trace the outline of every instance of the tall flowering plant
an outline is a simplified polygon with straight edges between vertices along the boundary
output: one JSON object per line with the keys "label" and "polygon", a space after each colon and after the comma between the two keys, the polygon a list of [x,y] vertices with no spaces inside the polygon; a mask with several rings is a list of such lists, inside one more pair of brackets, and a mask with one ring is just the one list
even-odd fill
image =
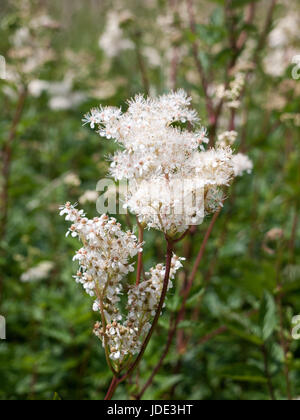
{"label": "tall flowering plant", "polygon": [[[124,114],[121,109],[110,107],[95,109],[85,116],[84,123],[98,129],[99,135],[109,140],[114,139],[121,149],[111,157],[110,174],[114,179],[131,181],[123,206],[136,216],[139,234],[138,239],[132,231],[125,232],[115,218],[110,218],[106,213],[89,221],[83,211],[68,203],[59,210],[72,225],[67,233],[79,238],[83,246],[74,257],[81,267],[74,278],[94,300],[93,309],[101,316],[94,328],[94,333],[100,340],[105,351],[107,362],[113,374],[113,380],[106,397],[111,399],[117,386],[131,375],[141,360],[163,310],[168,290],[173,287],[172,281],[185,260],[174,255],[175,245],[188,235],[192,226],[201,224],[206,216],[218,213],[226,197],[225,190],[231,183],[235,176],[251,169],[251,163],[245,155],[234,155],[229,144],[235,136],[231,133],[224,133],[215,149],[206,146],[209,142],[206,129],[202,127],[197,112],[191,109],[191,99],[184,91],[180,90],[157,98],[145,98],[140,95],[128,102],[128,110]],[[159,230],[164,234],[167,251],[165,264],[158,264],[142,277],[144,234],[146,228]],[[135,284],[128,284],[128,274],[135,270],[134,259],[137,255],[138,262]],[[121,294],[127,295],[127,305],[121,305]]]}

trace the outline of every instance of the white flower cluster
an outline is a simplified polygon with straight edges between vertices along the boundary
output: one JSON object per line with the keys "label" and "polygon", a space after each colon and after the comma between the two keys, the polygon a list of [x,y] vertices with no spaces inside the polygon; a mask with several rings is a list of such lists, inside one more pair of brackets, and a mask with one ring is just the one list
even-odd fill
{"label": "white flower cluster", "polygon": [[299,54],[299,40],[300,42],[299,28],[300,20],[298,8],[296,9],[289,1],[288,8],[286,4],[285,10],[289,12],[275,23],[274,29],[270,32],[269,39],[269,50],[263,62],[266,73],[277,78],[283,76],[292,61],[293,57]]}
{"label": "white flower cluster", "polygon": [[300,113],[285,113],[281,115],[280,120],[283,122],[290,122],[296,126],[296,127],[300,127]]}
{"label": "white flower cluster", "polygon": [[233,146],[237,139],[238,135],[239,134],[235,131],[225,131],[218,136],[218,140],[217,145],[220,147],[224,147],[222,148],[229,146]]}
{"label": "white flower cluster", "polygon": [[97,200],[99,196],[98,192],[93,190],[86,190],[83,195],[79,198],[79,203],[82,205],[88,203],[95,203]]}
{"label": "white flower cluster", "polygon": [[59,24],[53,20],[40,9],[36,10],[33,2],[29,1],[30,2],[13,1],[15,9],[19,16],[21,25],[16,30],[10,38],[11,47],[8,53],[9,58],[7,68],[7,79],[17,84],[21,83],[25,77],[27,80],[31,80],[41,69],[46,63],[55,59],[55,53],[50,44],[50,39],[49,35],[59,28]]}
{"label": "white flower cluster", "polygon": [[[232,161],[234,173],[234,177],[242,176],[245,172],[249,174],[253,171],[253,163],[246,154],[239,153],[232,155]],[[225,131],[218,136],[218,141],[217,143],[219,147],[233,146],[237,139],[238,133],[235,131]]]}
{"label": "white flower cluster", "polygon": [[[204,145],[208,143],[206,128],[199,126],[198,114],[190,108],[191,98],[182,90],[161,96],[157,98],[145,98],[139,95],[129,102],[128,110],[124,114],[120,109],[110,107],[95,109],[85,116],[84,123],[90,125],[93,130],[97,125],[100,136],[115,140],[122,146],[123,150],[116,153],[112,158],[110,174],[117,180],[134,179],[134,186],[130,189],[126,206],[139,217],[140,222],[168,233],[182,232],[187,229],[189,225],[201,223],[204,215],[202,209],[193,204],[193,198],[202,196],[202,208],[213,209],[219,206],[222,201],[219,187],[228,186],[233,176],[232,153],[231,148],[221,148],[205,151]],[[184,205],[185,211],[174,211],[182,197],[170,197],[170,192],[178,184],[182,184],[183,180],[187,183],[182,196],[189,198],[190,207]],[[144,184],[159,185],[151,196],[151,201],[149,206],[149,191]],[[179,126],[187,123],[198,128],[194,132]]]}
{"label": "white flower cluster", "polygon": [[54,262],[48,261],[43,261],[36,266],[31,268],[27,271],[23,273],[20,280],[25,283],[32,282],[34,282],[46,279],[49,276],[55,265]]}
{"label": "white flower cluster", "polygon": [[[135,271],[129,260],[142,251],[142,245],[138,243],[136,236],[131,232],[123,232],[121,226],[114,218],[110,218],[106,215],[90,220],[86,218],[84,212],[69,203],[60,208],[60,216],[66,215],[65,219],[73,223],[68,232],[73,237],[79,237],[85,246],[79,250],[73,258],[80,263],[80,269],[75,277],[76,281],[82,284],[87,293],[91,296],[96,296],[98,300],[104,292],[108,300],[108,310],[119,301],[119,295],[122,290],[121,280],[130,272]],[[97,300],[93,307],[98,308]],[[112,316],[112,313],[107,313],[107,316]]]}
{"label": "white flower cluster", "polygon": [[[91,220],[87,219],[83,211],[68,203],[60,209],[60,215],[65,216],[66,220],[73,223],[67,234],[80,239],[84,245],[76,254],[74,258],[81,266],[75,277],[76,283],[80,283],[88,294],[96,299],[93,305],[93,310],[101,313],[102,321],[95,324],[94,333],[100,338],[104,346],[108,345],[111,359],[122,362],[126,356],[138,353],[141,347],[143,338],[151,326],[151,319],[158,307],[161,295],[166,269],[160,264],[146,273],[147,279],[138,285],[124,287],[123,281],[129,272],[135,271],[130,259],[142,251],[142,246],[131,232],[123,232],[120,225],[116,220],[105,215]],[[169,288],[172,287],[172,281],[178,269],[182,267],[180,258],[173,256],[171,266]],[[124,321],[120,306],[121,296],[125,288],[128,294],[127,315]]]}
{"label": "white flower cluster", "polygon": [[48,81],[37,79],[32,80],[29,84],[28,87],[29,94],[36,98],[41,96],[43,92],[46,92],[50,99],[49,100],[48,104],[50,108],[55,111],[72,109],[78,106],[86,100],[86,94],[81,91],[74,92],[74,75],[71,71],[65,75],[64,80],[60,81]]}
{"label": "white flower cluster", "polygon": [[76,173],[72,172],[68,172],[63,178],[63,181],[65,185],[72,187],[77,187],[81,185],[81,181],[79,177]]}
{"label": "white flower cluster", "polygon": [[188,226],[201,224],[204,217],[204,190],[203,183],[198,179],[183,179],[177,178],[167,179],[156,179],[149,181],[143,181],[137,184],[135,190],[132,186],[126,205],[133,213],[138,215],[140,223],[154,229],[162,230],[170,235],[186,230]]}
{"label": "white flower cluster", "polygon": [[131,40],[125,38],[121,25],[122,23],[130,18],[130,12],[123,11],[123,12],[110,11],[107,17],[107,22],[105,30],[99,40],[99,46],[105,53],[109,58],[113,58],[117,56],[121,51],[134,48],[134,46]]}
{"label": "white flower cluster", "polygon": [[194,124],[199,122],[197,113],[189,108],[191,100],[183,90],[154,99],[150,98],[145,99],[141,94],[129,102],[129,107],[126,113],[117,108],[110,107],[94,109],[85,117],[84,122],[89,124],[93,130],[98,125],[100,136],[115,140],[124,147],[124,151],[116,154],[112,159],[111,174],[116,179],[150,179],[154,176],[167,175],[179,169],[186,160],[192,154],[204,143],[208,141],[204,128],[194,133],[171,126],[177,122]]}
{"label": "white flower cluster", "polygon": [[237,73],[234,79],[230,82],[229,87],[230,88],[226,89],[225,85],[221,85],[217,88],[216,92],[216,96],[220,99],[224,99],[226,103],[229,108],[236,109],[240,107],[240,97],[244,88],[246,80],[245,75],[244,73]]}
{"label": "white flower cluster", "polygon": [[[166,269],[163,265],[159,264],[145,275],[149,278],[138,285],[129,286],[128,292],[127,317],[123,324],[118,319],[115,315],[104,330],[101,323],[97,322],[94,329],[94,332],[102,341],[104,345],[106,339],[110,349],[110,355],[111,359],[122,363],[127,356],[134,355],[140,352],[143,340],[151,327],[151,319],[155,314],[160,301]],[[168,290],[173,287],[172,282],[178,269],[182,268],[181,259],[176,256],[173,256],[171,267]]]}
{"label": "white flower cluster", "polygon": [[252,172],[253,168],[253,163],[246,154],[239,153],[235,155],[233,155],[233,164],[235,177],[240,176],[242,176],[245,172],[249,174]]}

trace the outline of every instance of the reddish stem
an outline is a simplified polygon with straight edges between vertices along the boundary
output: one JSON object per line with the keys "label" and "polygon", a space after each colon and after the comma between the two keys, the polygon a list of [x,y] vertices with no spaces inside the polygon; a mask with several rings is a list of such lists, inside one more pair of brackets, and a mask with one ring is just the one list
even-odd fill
{"label": "reddish stem", "polygon": [[118,379],[114,376],[111,383],[104,400],[111,400],[112,397],[114,393],[116,388],[118,385]]}
{"label": "reddish stem", "polygon": [[[249,25],[254,20],[256,7],[256,3],[251,3],[249,6],[247,13],[246,20],[245,18],[245,23]],[[247,40],[247,32],[245,31],[243,31],[240,36],[237,42],[237,47],[240,51],[243,48]]]}
{"label": "reddish stem", "polygon": [[17,133],[17,129],[23,113],[25,102],[27,95],[27,90],[25,87],[20,93],[16,110],[15,114],[10,131],[8,139],[2,150],[2,165],[3,189],[1,193],[1,215],[0,236],[0,240],[4,238],[5,234],[7,221],[8,211],[8,200],[9,184],[11,167],[12,155],[12,149],[13,143]]}
{"label": "reddish stem", "polygon": [[[7,141],[4,145],[2,151],[1,150],[2,168],[1,173],[3,181],[3,186],[2,190],[0,194],[0,243],[5,237],[8,218],[9,198],[9,190],[11,167],[12,161],[13,147],[13,143],[17,134],[17,130],[22,116],[27,95],[27,88],[22,88],[24,89],[20,92],[15,114],[13,119],[12,124]],[[0,275],[0,303],[2,299],[3,283],[3,276]],[[3,251],[1,249],[1,254]]]}
{"label": "reddish stem", "polygon": [[291,257],[293,260],[295,249],[296,239],[298,226],[299,220],[299,212],[297,207],[296,207],[294,216],[293,221],[291,237],[290,239],[289,246]]}
{"label": "reddish stem", "polygon": [[171,62],[171,67],[170,76],[171,86],[174,91],[176,90],[177,84],[177,80],[179,61],[179,53],[178,48],[179,47],[175,46],[173,48],[173,56]]}
{"label": "reddish stem", "polygon": [[276,5],[278,1],[279,0],[272,0],[267,15],[263,30],[261,33],[260,37],[254,56],[254,63],[258,62],[257,61],[258,56],[264,47],[268,36],[268,34],[272,24],[272,20]]}

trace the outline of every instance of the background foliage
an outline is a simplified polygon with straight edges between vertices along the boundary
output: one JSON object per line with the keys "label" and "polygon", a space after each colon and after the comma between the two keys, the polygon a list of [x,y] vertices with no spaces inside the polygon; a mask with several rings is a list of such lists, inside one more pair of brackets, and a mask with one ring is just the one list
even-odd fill
{"label": "background foliage", "polygon": [[[189,90],[205,125],[209,126],[202,86],[193,56],[193,45],[199,43],[198,57],[207,75],[212,76],[211,86],[226,82],[228,64],[235,53],[231,47],[225,1],[196,1],[196,24],[194,32],[189,26],[184,0],[176,13],[172,7],[177,3],[160,0],[143,1],[55,0],[37,3],[61,25],[46,37],[56,55],[28,75],[21,74],[21,80],[0,80],[0,147],[5,153],[23,86],[30,86],[11,146],[7,220],[2,219],[0,261],[1,314],[7,318],[7,341],[0,341],[0,399],[77,399],[102,399],[111,379],[102,348],[91,330],[97,317],[90,311],[91,303],[71,278],[76,267],[70,262],[77,244],[75,239],[65,237],[66,226],[58,216],[58,206],[67,201],[76,202],[87,190],[94,191],[98,180],[105,176],[108,166],[106,157],[114,147],[80,125],[83,114],[100,103],[118,106],[137,92],[162,93],[176,86]],[[241,106],[237,113],[238,148],[249,155],[254,163],[254,171],[234,184],[210,240],[187,306],[186,316],[162,368],[144,395],[146,399],[275,399],[297,398],[300,393],[300,345],[291,336],[292,318],[300,313],[299,165],[299,104],[300,82],[291,78],[291,62],[286,62],[281,75],[272,61],[268,39],[263,39],[253,63],[247,57],[259,42],[271,1],[257,1],[256,16],[251,23],[244,24],[244,15],[252,1],[231,1],[235,35],[246,33],[248,39],[236,66],[253,65]],[[118,388],[116,398],[131,398],[147,379],[158,360],[166,341],[170,318],[179,308],[184,271],[177,279],[177,286],[168,298],[167,307],[138,372],[129,383]],[[17,2],[2,0],[0,8],[0,53],[7,58],[8,65],[17,66],[9,54],[14,33],[25,24]],[[130,48],[121,48],[113,58],[97,41],[107,28],[107,16],[113,11],[123,13],[120,24],[123,39],[130,40]],[[186,270],[191,267],[208,224],[209,220],[177,251],[177,255],[187,255]],[[150,266],[164,257],[163,240],[159,233],[147,232],[146,259]],[[296,0],[278,3],[268,32],[276,28],[284,17],[300,11]],[[34,94],[32,80],[65,82],[56,93],[47,88],[38,95]],[[43,278],[34,281],[28,270],[45,262],[51,263]],[[95,213],[95,203],[81,200],[90,217]],[[224,112],[219,128],[227,129],[230,116]],[[288,48],[300,48],[299,39],[289,41]],[[60,106],[51,106],[52,97],[60,97]],[[174,59],[178,62],[174,80]],[[276,74],[266,70],[274,65]],[[61,95],[68,104],[61,105]],[[31,6],[24,0],[23,7]],[[6,179],[1,179],[2,189]]]}

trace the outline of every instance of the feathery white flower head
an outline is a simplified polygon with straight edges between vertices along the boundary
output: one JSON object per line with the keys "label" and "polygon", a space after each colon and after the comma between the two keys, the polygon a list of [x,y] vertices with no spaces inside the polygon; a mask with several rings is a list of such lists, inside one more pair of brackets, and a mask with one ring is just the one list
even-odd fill
{"label": "feathery white flower head", "polygon": [[[233,169],[231,160],[232,152],[230,148],[221,148],[205,151],[205,145],[209,142],[206,129],[199,124],[199,118],[196,111],[190,108],[191,98],[182,90],[155,98],[145,98],[139,95],[129,102],[128,110],[124,114],[120,109],[110,107],[95,109],[85,116],[84,123],[90,125],[93,129],[97,127],[100,136],[115,140],[123,149],[115,154],[112,158],[110,173],[116,180],[134,180],[134,188],[130,188],[126,205],[130,210],[138,216],[141,222],[165,232],[170,231],[174,233],[184,231],[190,225],[203,222],[203,208],[210,209],[217,207],[216,203],[205,202],[221,195],[215,192],[220,187],[229,185],[233,175]],[[192,203],[192,197],[202,195],[202,203],[200,207],[192,205],[183,212],[174,211],[177,206],[178,197],[170,197],[170,191],[184,181],[187,189],[183,191],[183,197],[189,197]],[[145,183],[158,186],[154,191],[149,204],[147,187]],[[179,126],[186,123],[195,128],[194,132]],[[208,192],[213,189],[212,195]]]}

